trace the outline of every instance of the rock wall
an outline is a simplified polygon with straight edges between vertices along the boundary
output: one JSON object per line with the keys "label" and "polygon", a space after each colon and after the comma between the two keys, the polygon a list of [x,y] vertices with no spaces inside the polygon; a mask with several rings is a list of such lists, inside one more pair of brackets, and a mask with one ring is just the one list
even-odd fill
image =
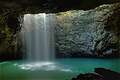
{"label": "rock wall", "polygon": [[9,59],[13,59],[17,58],[17,55],[19,57],[20,56],[19,52],[20,54],[20,48],[19,41],[20,39],[18,41],[18,26],[16,26],[20,23],[17,21],[16,22],[17,18],[12,16],[12,19],[9,15],[7,16],[0,15],[0,61]]}
{"label": "rock wall", "polygon": [[118,36],[111,32],[106,30],[105,27],[106,25],[104,24],[106,19],[113,13],[113,5],[102,5],[98,7],[97,8],[85,11],[81,10],[75,10],[71,11],[63,12],[57,14],[57,24],[58,22],[56,29],[56,44],[57,50],[56,50],[58,54],[56,54],[60,57],[64,56],[68,57],[90,56],[94,56],[103,57],[107,56],[112,57],[117,55],[118,56],[120,55],[119,50],[120,44],[118,47],[119,41],[120,41]]}
{"label": "rock wall", "polygon": [[[119,37],[120,31],[120,25],[119,23],[120,19],[119,14],[120,16],[120,11],[119,13],[120,8],[119,3],[117,4],[113,4],[103,5],[94,9],[83,11],[85,10],[72,10],[68,11],[64,10],[64,9],[62,10],[67,12],[59,12],[63,7],[61,7],[58,11],[54,11],[58,8],[51,10],[52,9],[45,8],[44,10],[43,6],[41,6],[34,4],[35,5],[24,3],[28,5],[24,5],[23,3],[19,3],[21,4],[17,5],[18,2],[10,2],[12,3],[8,5],[7,6],[8,2],[2,1],[0,1],[0,27],[0,60],[5,60],[10,58],[11,59],[20,57],[21,58],[23,54],[22,55],[21,49],[22,45],[21,44],[20,37],[19,39],[18,34],[21,29],[19,18],[28,13],[34,13],[32,14],[43,12],[57,12],[59,13],[56,13],[57,21],[57,25],[55,29],[56,47],[56,55],[59,57],[71,57],[90,56],[96,56],[100,57],[109,56],[115,57],[120,55],[120,35]],[[78,9],[82,9],[82,7],[78,7],[80,8],[75,8]]]}
{"label": "rock wall", "polygon": [[80,9],[84,9],[85,10],[97,7],[98,6],[104,4],[108,4],[118,2],[120,2],[119,0],[90,0],[92,1],[84,0],[18,0],[20,1],[16,0],[0,0],[0,8],[1,6],[0,11],[1,14],[3,8],[4,11],[6,8],[7,12],[10,8],[11,10],[9,11],[23,10],[21,11],[25,10],[24,11],[27,9],[29,11],[31,11],[31,13],[34,13],[34,11],[36,12],[35,10],[37,9],[38,12],[47,12],[51,13],[56,12],[66,11],[76,9],[74,10],[78,9],[76,10]]}

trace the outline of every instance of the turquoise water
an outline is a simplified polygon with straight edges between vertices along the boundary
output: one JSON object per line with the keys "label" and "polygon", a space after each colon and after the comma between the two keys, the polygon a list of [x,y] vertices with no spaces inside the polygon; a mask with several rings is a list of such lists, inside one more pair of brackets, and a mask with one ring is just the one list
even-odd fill
{"label": "turquoise water", "polygon": [[54,62],[31,62],[17,61],[1,62],[0,65],[0,80],[69,80],[74,76],[78,75],[80,73],[93,72],[94,70],[94,68],[99,67],[110,69],[114,71],[120,72],[120,59],[95,59],[81,58],[79,59],[58,59]]}

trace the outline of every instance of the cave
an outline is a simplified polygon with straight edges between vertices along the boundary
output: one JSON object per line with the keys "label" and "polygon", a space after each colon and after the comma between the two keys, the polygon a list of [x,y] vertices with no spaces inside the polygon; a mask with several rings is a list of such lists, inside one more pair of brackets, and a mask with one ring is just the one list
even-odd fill
{"label": "cave", "polygon": [[[107,76],[112,76],[119,79],[120,65],[119,66],[120,58],[120,17],[120,4],[119,0],[90,0],[92,1],[84,0],[19,0],[21,1],[13,0],[1,0],[0,3],[0,61],[0,79],[5,80],[9,80],[9,78],[13,80],[17,80],[19,78],[22,80],[33,80],[37,79],[42,80],[91,80],[98,80],[96,79],[105,80],[109,80],[107,79],[113,80],[113,78]],[[77,75],[80,73],[86,73],[84,74]],[[74,76],[79,75],[76,77]]]}

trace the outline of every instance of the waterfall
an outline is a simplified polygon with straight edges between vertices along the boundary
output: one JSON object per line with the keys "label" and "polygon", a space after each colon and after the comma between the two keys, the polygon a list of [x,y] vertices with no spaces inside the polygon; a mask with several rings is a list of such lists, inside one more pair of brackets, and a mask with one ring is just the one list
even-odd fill
{"label": "waterfall", "polygon": [[55,15],[53,14],[49,14],[42,13],[38,14],[25,14],[24,17],[23,25],[21,33],[22,33],[24,49],[25,54],[26,52],[26,57],[28,61],[49,61],[54,59],[54,33],[55,19]]}

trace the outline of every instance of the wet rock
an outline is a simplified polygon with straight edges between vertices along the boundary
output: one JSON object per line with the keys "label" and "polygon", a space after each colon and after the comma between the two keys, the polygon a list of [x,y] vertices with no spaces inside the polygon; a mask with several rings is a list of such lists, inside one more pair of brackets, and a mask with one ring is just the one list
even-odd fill
{"label": "wet rock", "polygon": [[106,30],[105,27],[107,25],[103,24],[106,22],[104,20],[108,18],[113,12],[113,4],[109,4],[107,5],[102,5],[94,9],[88,10],[87,11],[81,10],[75,10],[64,12],[58,13],[57,16],[57,23],[55,35],[56,41],[57,54],[64,57],[67,56],[71,57],[86,56],[92,56],[105,57],[105,56],[109,57],[111,55],[112,57],[115,49],[118,52],[116,56],[118,56],[120,55],[119,50],[119,48],[117,44],[119,44],[119,37],[115,35],[115,34],[111,32]]}
{"label": "wet rock", "polygon": [[120,73],[113,71],[112,71],[108,69],[101,68],[97,68],[96,67],[95,72],[103,76],[105,80],[115,80],[113,79],[117,80],[120,80]]}
{"label": "wet rock", "polygon": [[101,75],[94,73],[89,73],[85,74],[81,74],[76,77],[77,78],[72,78],[72,80],[104,80],[104,77]]}
{"label": "wet rock", "polygon": [[120,73],[112,71],[107,69],[101,68],[96,68],[95,71],[95,73],[92,73],[80,74],[76,77],[71,79],[72,80],[120,80]]}
{"label": "wet rock", "polygon": [[[21,1],[15,0],[11,0],[13,1],[7,0],[0,0],[0,5],[1,9],[10,9],[10,8],[14,10],[18,9],[22,9],[23,7],[23,10],[26,9],[30,10],[30,12],[34,12],[34,9],[35,7],[40,9],[37,10],[41,10],[40,11],[36,13],[45,12],[51,12],[49,13],[54,12],[60,12],[76,9],[76,10],[81,9],[85,9],[85,10],[97,7],[97,6],[108,3],[118,2],[120,0],[99,0],[95,1],[97,0],[91,0],[89,3],[88,0],[19,0]],[[31,6],[31,10],[30,8]]]}

